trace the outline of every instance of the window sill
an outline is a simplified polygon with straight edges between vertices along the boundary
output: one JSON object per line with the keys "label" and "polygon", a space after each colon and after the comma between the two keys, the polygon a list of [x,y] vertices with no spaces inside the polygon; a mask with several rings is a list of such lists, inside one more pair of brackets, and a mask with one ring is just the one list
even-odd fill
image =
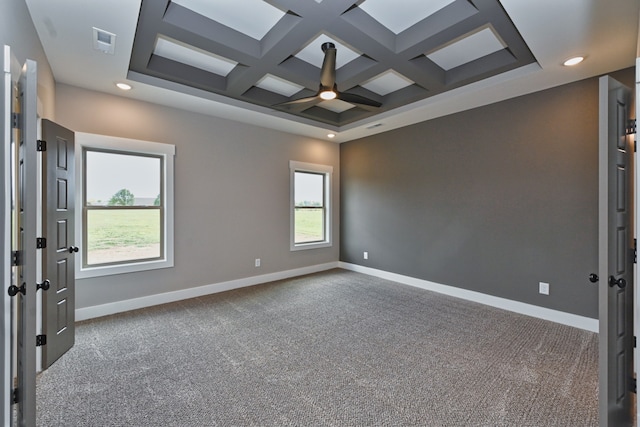
{"label": "window sill", "polygon": [[297,251],[322,248],[331,247],[332,247],[332,242],[328,241],[323,241],[325,242],[304,243],[298,244],[292,244],[290,248],[290,251]]}
{"label": "window sill", "polygon": [[158,269],[169,268],[174,267],[173,260],[162,259],[144,262],[145,261],[126,264],[81,268],[76,271],[76,279],[84,279],[89,278],[131,273],[136,272],[153,270]]}

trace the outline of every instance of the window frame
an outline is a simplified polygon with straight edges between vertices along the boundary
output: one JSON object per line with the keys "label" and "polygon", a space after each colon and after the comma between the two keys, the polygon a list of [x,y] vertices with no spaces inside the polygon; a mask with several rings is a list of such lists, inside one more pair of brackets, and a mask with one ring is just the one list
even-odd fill
{"label": "window frame", "polygon": [[[332,216],[331,193],[331,189],[333,166],[324,165],[295,161],[291,160],[289,163],[290,171],[290,250],[295,251],[331,247],[332,245]],[[324,204],[324,239],[319,241],[295,243],[295,172],[309,173],[323,175],[324,189],[323,187]]]}
{"label": "window frame", "polygon": [[[76,132],[76,197],[79,209],[76,209],[76,239],[79,243],[81,258],[76,264],[76,279],[88,278],[174,267],[174,167],[175,145],[169,144]],[[123,261],[94,265],[86,265],[86,246],[87,239],[85,223],[87,210],[102,209],[146,209],[142,206],[126,207],[106,207],[88,208],[85,204],[85,163],[87,151],[91,151],[159,158],[161,162],[161,205],[160,212],[161,240],[160,257],[156,258]]]}

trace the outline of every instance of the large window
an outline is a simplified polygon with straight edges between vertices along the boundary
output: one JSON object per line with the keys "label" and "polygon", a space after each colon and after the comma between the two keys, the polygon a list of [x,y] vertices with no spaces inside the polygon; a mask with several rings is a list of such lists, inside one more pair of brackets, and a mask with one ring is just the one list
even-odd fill
{"label": "large window", "polygon": [[78,134],[80,175],[79,198],[82,202],[80,225],[77,229],[82,237],[81,246],[82,261],[78,272],[79,278],[168,267],[173,266],[173,145],[163,144],[86,134]]}
{"label": "large window", "polygon": [[329,198],[332,167],[292,161],[290,162],[291,184],[291,250],[297,250],[331,246],[331,215]]}

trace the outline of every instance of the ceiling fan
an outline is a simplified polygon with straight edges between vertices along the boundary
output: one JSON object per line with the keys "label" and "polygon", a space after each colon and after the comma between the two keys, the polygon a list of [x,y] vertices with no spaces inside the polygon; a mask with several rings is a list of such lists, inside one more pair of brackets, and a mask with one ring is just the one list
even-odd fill
{"label": "ceiling fan", "polygon": [[321,69],[319,90],[314,96],[306,97],[278,104],[277,106],[289,106],[299,104],[312,103],[317,103],[322,101],[335,99],[350,103],[368,110],[379,108],[382,104],[379,102],[356,94],[344,92],[339,92],[335,81],[336,77],[336,56],[337,50],[334,43],[326,42],[320,46],[325,55]]}

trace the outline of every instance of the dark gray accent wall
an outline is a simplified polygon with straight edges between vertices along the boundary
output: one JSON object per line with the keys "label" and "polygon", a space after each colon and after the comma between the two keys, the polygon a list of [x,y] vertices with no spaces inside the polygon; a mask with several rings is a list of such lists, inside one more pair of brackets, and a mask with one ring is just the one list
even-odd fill
{"label": "dark gray accent wall", "polygon": [[[589,273],[597,271],[598,171],[598,79],[593,78],[350,142],[341,145],[341,261],[356,264],[588,317],[598,318],[597,286],[587,280]],[[630,86],[634,83],[633,69],[618,72],[616,77]],[[550,296],[538,294],[538,282],[550,282]],[[363,251],[369,252],[369,260],[363,260]]]}

